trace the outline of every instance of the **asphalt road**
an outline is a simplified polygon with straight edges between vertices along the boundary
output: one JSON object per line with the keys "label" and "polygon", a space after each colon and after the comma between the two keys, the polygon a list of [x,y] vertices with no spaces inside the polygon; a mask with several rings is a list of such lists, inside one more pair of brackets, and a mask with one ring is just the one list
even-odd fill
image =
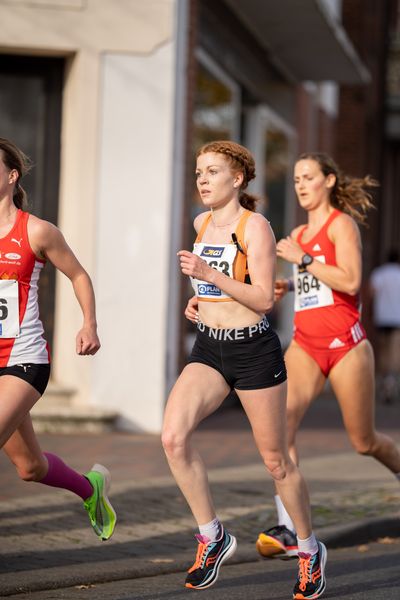
{"label": "asphalt road", "polygon": [[[328,583],[324,598],[331,600],[400,600],[400,538],[386,538],[377,543],[351,548],[330,550],[328,555],[327,578]],[[220,577],[216,585],[209,589],[201,592],[201,600],[290,600],[292,596],[292,589],[296,573],[296,561],[283,561],[279,560],[267,561],[260,560],[254,562],[237,565],[224,565],[220,573]],[[83,586],[7,596],[11,599],[28,600],[181,600],[196,596],[199,592],[185,589],[182,584],[184,577],[184,572],[130,580],[125,580],[90,586]]]}

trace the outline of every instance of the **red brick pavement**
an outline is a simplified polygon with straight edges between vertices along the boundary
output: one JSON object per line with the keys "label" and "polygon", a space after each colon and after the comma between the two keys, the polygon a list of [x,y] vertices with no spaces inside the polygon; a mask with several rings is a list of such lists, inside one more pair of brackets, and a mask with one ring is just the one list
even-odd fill
{"label": "red brick pavement", "polygon": [[[105,464],[111,470],[114,482],[119,482],[166,475],[170,474],[158,435],[111,432],[103,434],[67,435],[41,434],[39,439],[43,449],[58,454],[72,467],[81,472],[86,472],[96,461]],[[215,415],[206,420],[195,434],[196,444],[209,468],[240,466],[257,463],[260,459],[254,443],[247,419],[239,407],[221,408]],[[307,457],[314,455],[348,451],[351,447],[343,428],[337,403],[330,396],[322,396],[311,408],[305,419],[298,437],[300,456]],[[29,494],[43,493],[43,486],[34,484],[28,484],[19,480],[4,454],[0,454],[0,501],[25,495],[29,488]],[[377,425],[400,442],[400,409],[398,405],[377,405]]]}

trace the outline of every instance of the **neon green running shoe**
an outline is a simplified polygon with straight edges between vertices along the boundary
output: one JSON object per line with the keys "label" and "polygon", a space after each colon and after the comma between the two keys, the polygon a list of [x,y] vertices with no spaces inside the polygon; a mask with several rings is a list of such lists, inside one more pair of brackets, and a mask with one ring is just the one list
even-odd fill
{"label": "neon green running shoe", "polygon": [[107,496],[110,488],[111,477],[109,471],[103,466],[99,464],[95,464],[92,468],[85,476],[91,484],[94,490],[92,495],[88,499],[84,501],[84,506],[89,516],[93,528],[96,534],[103,540],[109,539],[113,533],[117,519],[116,514]]}

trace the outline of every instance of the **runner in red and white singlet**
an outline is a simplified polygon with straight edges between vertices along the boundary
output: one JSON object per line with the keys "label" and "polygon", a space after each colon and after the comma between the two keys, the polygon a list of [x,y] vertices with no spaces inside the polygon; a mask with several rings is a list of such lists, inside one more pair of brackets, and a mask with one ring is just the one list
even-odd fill
{"label": "runner in red and white singlet", "polygon": [[[290,236],[277,243],[277,255],[292,264],[294,273],[293,279],[276,281],[275,294],[277,300],[292,290],[295,296],[294,335],[285,355],[288,377],[288,402],[287,409],[288,437],[292,459],[297,460],[295,442],[297,430],[309,406],[322,390],[327,377],[340,406],[345,426],[354,449],[361,454],[373,456],[385,466],[400,480],[400,454],[393,440],[374,429],[374,358],[372,348],[360,323],[359,304],[362,265],[360,233],[356,221],[363,223],[372,204],[368,189],[378,184],[369,177],[358,179],[342,175],[332,159],[323,153],[310,153],[301,156],[295,164],[294,175],[295,189],[300,206],[307,212],[308,223],[294,229]],[[278,525],[261,533],[257,541],[257,548],[263,556],[291,556],[295,543],[294,526],[277,494],[275,498],[278,515]]]}
{"label": "runner in red and white singlet", "polygon": [[20,182],[30,167],[29,160],[17,146],[5,138],[0,138],[0,404],[0,445],[16,468],[19,476],[26,481],[34,481],[49,486],[67,489],[79,496],[82,500],[95,533],[102,539],[107,539],[112,535],[116,520],[115,513],[107,497],[110,475],[104,466],[96,464],[84,476],[67,466],[56,454],[42,452],[34,432],[29,412],[45,391],[50,375],[50,354],[39,315],[38,296],[38,283],[40,274],[46,262],[50,262],[70,279],[78,302],[82,310],[83,323],[76,337],[76,352],[80,355],[94,355],[100,347],[97,331],[94,294],[90,277],[82,267],[61,233],[54,225],[25,212],[26,194]]}
{"label": "runner in red and white singlet", "polygon": [[[38,280],[45,261],[35,256],[29,242],[27,227],[30,214],[17,209],[15,223],[7,235],[0,239],[0,367],[5,367],[23,363],[46,364],[50,362],[49,349],[43,335],[43,327],[39,317],[38,294]],[[5,337],[13,333],[16,337]]]}

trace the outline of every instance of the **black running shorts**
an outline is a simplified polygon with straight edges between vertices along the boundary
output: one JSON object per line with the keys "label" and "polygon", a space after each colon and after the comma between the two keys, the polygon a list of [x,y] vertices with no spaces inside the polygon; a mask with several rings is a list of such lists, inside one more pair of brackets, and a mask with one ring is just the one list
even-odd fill
{"label": "black running shorts", "polygon": [[197,327],[198,329],[195,343],[187,363],[201,363],[209,366],[221,373],[231,389],[246,390],[252,390],[273,387],[285,381],[287,377],[285,364],[279,338],[269,325],[268,321],[265,316],[260,322],[252,326],[235,329],[213,329],[200,322]]}
{"label": "black running shorts", "polygon": [[0,377],[4,375],[10,375],[22,379],[31,385],[42,395],[47,387],[50,375],[50,364],[21,363],[16,365],[0,368]]}

